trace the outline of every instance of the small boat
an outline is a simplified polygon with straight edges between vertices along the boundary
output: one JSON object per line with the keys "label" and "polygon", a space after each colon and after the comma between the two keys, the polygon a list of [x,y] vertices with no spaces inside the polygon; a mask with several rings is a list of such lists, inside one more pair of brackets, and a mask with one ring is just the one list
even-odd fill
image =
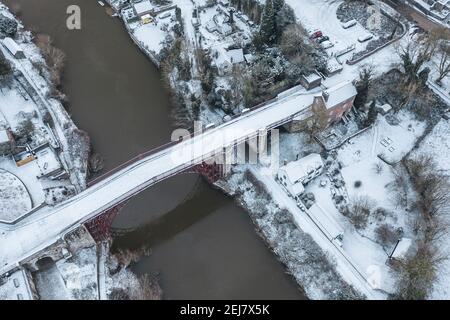
{"label": "small boat", "polygon": [[101,7],[105,6],[105,3],[103,1],[98,1],[99,5],[103,6]]}

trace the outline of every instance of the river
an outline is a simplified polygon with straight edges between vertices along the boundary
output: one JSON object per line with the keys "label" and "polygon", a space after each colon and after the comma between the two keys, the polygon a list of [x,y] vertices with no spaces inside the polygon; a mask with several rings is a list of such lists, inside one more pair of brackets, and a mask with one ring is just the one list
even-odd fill
{"label": "river", "polygon": [[[304,299],[302,292],[258,236],[248,215],[229,198],[218,191],[211,188],[197,176],[192,174],[183,174],[151,188],[128,203],[114,222],[114,229],[140,228],[115,241],[115,247],[134,248],[144,245],[151,248],[151,255],[140,260],[132,269],[138,274],[159,274],[165,299]],[[28,29],[48,34],[52,37],[55,46],[62,49],[67,55],[62,91],[67,94],[70,102],[68,110],[77,125],[89,134],[96,152],[100,153],[105,159],[105,170],[109,170],[138,154],[168,142],[171,134],[170,104],[168,96],[161,83],[159,72],[131,41],[119,19],[107,16],[103,7],[93,0],[2,0],[8,5],[15,3],[20,5],[20,17]],[[67,30],[66,25],[66,8],[73,3],[81,7],[81,30]]]}

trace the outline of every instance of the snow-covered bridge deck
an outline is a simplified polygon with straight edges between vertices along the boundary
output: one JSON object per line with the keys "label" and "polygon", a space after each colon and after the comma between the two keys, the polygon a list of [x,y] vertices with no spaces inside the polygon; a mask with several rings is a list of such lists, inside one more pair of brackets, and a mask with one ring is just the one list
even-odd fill
{"label": "snow-covered bridge deck", "polygon": [[26,218],[13,226],[0,225],[0,274],[4,273],[23,260],[53,244],[68,232],[97,215],[131,197],[148,187],[204,161],[214,155],[223,152],[224,147],[230,147],[257,135],[260,130],[269,130],[290,121],[294,117],[306,110],[313,100],[313,94],[296,93],[282,99],[273,101],[268,104],[252,110],[213,129],[207,131],[192,138],[175,144],[171,144],[155,152],[150,152],[146,157],[132,163],[97,183],[83,192],[56,207],[43,209]]}

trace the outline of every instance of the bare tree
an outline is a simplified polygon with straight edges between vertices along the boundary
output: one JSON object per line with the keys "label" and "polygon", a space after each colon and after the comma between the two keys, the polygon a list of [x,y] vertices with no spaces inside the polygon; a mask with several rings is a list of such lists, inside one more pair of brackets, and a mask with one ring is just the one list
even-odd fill
{"label": "bare tree", "polygon": [[64,52],[58,48],[54,47],[50,36],[43,34],[38,34],[35,40],[36,44],[40,49],[43,55],[50,70],[50,74],[53,84],[58,88],[61,84],[62,73],[64,68],[66,56]]}
{"label": "bare tree", "polygon": [[326,128],[327,128],[329,121],[329,115],[326,109],[321,106],[315,106],[315,104],[312,108],[312,117],[306,121],[305,131],[309,134],[310,139],[310,143],[313,140],[314,136],[321,132]]}
{"label": "bare tree", "polygon": [[385,247],[388,247],[394,245],[397,241],[399,237],[398,233],[397,232],[391,225],[387,224],[383,224],[381,225],[375,229],[375,233],[378,241]]}
{"label": "bare tree", "polygon": [[345,212],[345,214],[352,222],[356,229],[365,229],[367,225],[373,205],[373,203],[368,197],[362,196],[357,197],[353,198],[350,204]]}
{"label": "bare tree", "polygon": [[436,78],[436,82],[440,84],[443,79],[450,73],[450,47],[447,47],[443,45],[442,44],[437,52],[438,60],[437,62],[433,62],[437,69],[438,73],[439,74],[437,80]]}

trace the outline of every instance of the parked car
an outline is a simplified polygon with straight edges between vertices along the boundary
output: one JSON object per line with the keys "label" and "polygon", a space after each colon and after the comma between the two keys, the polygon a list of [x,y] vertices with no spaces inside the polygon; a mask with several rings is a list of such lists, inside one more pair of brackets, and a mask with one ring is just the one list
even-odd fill
{"label": "parked car", "polygon": [[330,40],[329,39],[329,37],[327,36],[323,36],[318,38],[315,40],[319,43],[323,43],[322,42]]}
{"label": "parked car", "polygon": [[373,38],[373,35],[371,34],[365,34],[367,35],[360,36],[358,39],[359,42],[362,43],[367,41]]}
{"label": "parked car", "polygon": [[334,45],[333,43],[327,40],[327,41],[322,42],[320,45],[323,49],[327,49],[333,47]]}
{"label": "parked car", "polygon": [[310,39],[315,39],[323,36],[323,35],[322,31],[318,30],[315,31],[314,30],[310,36]]}
{"label": "parked car", "polygon": [[356,25],[357,23],[357,21],[353,19],[351,20],[347,21],[349,22],[342,23],[342,27],[345,29],[351,28],[352,27]]}

